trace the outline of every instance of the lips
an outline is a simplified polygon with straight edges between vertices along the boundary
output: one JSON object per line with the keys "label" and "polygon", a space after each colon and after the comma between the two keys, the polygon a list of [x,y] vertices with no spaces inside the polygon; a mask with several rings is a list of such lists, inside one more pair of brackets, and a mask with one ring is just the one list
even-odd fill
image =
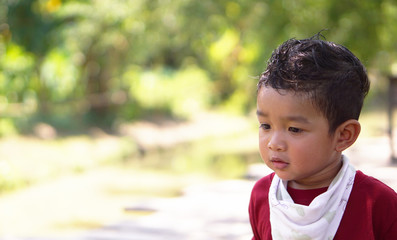
{"label": "lips", "polygon": [[275,169],[282,169],[286,168],[289,164],[289,163],[284,161],[279,158],[272,157],[270,160],[270,161]]}

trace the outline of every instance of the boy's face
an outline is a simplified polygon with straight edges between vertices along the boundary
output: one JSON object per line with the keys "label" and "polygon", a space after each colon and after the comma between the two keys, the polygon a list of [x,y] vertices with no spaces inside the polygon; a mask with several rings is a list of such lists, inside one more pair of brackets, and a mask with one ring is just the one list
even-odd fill
{"label": "boy's face", "polygon": [[326,118],[318,111],[314,107],[310,100],[305,97],[305,95],[287,91],[281,91],[281,94],[273,88],[263,86],[258,90],[257,105],[257,114],[260,125],[259,134],[259,142],[260,154],[266,165],[273,170],[282,180],[288,180],[291,187],[305,189],[325,187],[329,185],[341,167],[341,153],[335,150],[336,141],[336,137],[329,134],[329,124]]}

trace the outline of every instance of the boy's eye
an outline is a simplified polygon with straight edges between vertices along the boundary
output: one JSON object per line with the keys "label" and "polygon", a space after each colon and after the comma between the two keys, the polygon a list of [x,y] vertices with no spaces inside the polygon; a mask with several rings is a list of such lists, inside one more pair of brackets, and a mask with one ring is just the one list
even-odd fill
{"label": "boy's eye", "polygon": [[298,128],[294,127],[289,127],[288,129],[289,131],[294,133],[298,133],[302,132],[302,130]]}
{"label": "boy's eye", "polygon": [[260,128],[266,130],[270,129],[270,125],[268,124],[260,124]]}

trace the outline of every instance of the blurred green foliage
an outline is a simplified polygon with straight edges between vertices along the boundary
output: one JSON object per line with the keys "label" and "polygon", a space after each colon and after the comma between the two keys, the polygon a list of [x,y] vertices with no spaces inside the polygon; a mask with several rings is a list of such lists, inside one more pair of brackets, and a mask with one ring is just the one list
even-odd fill
{"label": "blurred green foliage", "polygon": [[382,75],[390,74],[397,64],[397,28],[393,25],[397,20],[397,3],[392,0],[375,1],[371,0],[350,0],[341,2],[336,0],[303,1],[285,0],[274,1],[234,0],[205,1],[185,0],[2,0],[0,4],[0,112],[1,116],[0,135],[4,135],[28,131],[35,122],[45,122],[68,130],[77,126],[99,125],[110,128],[113,123],[138,119],[153,113],[166,114],[179,118],[189,118],[199,111],[214,107],[238,113],[246,113],[255,105],[256,76],[261,73],[272,50],[282,42],[291,37],[302,38],[310,37],[323,29],[330,29],[323,34],[330,40],[345,45],[357,55],[369,69],[374,69]]}

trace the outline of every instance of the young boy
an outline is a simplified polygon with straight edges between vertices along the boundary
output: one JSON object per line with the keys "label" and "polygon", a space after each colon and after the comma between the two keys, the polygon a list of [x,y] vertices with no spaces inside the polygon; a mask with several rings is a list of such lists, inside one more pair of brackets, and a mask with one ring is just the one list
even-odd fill
{"label": "young boy", "polygon": [[259,180],[253,188],[249,208],[250,220],[255,240],[278,239],[320,240],[339,239],[390,239],[397,240],[397,193],[381,182],[354,169],[342,152],[355,142],[360,132],[360,125],[358,121],[364,98],[369,90],[369,83],[365,68],[357,58],[346,48],[337,44],[317,38],[299,40],[291,39],[282,44],[273,52],[265,72],[261,74],[258,85],[257,102],[257,116],[260,124],[259,135],[259,145],[261,157],[267,166],[272,169],[273,173]]}

